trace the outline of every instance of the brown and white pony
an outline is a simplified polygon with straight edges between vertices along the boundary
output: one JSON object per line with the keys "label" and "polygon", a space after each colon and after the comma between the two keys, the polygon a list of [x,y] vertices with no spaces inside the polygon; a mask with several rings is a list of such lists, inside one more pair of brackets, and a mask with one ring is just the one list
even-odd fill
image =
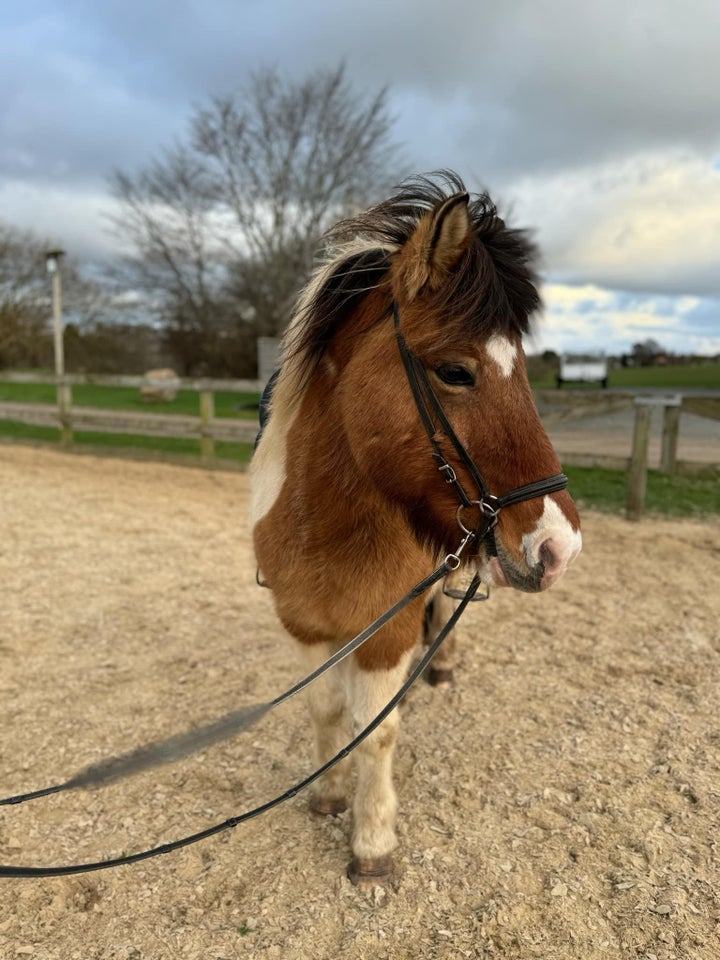
{"label": "brown and white pony", "polygon": [[[285,340],[282,367],[271,401],[271,414],[252,461],[251,523],[258,566],[273,592],[277,613],[311,667],[317,666],[434,568],[438,557],[456,549],[459,539],[457,496],[440,475],[412,397],[394,334],[391,304],[396,303],[406,344],[419,358],[455,432],[494,495],[560,472],[558,460],[541,424],[528,383],[521,339],[539,302],[533,265],[535,250],[524,233],[507,227],[486,195],[470,199],[458,177],[447,174],[407,181],[397,195],[353,220],[340,223],[329,235],[334,247],[301,296]],[[325,762],[377,714],[401,685],[423,628],[424,602],[418,598],[350,657],[310,687],[310,708],[315,728],[318,762]],[[495,529],[497,556],[488,557],[481,542],[464,559],[488,584],[534,591],[546,589],[560,577],[581,548],[578,514],[568,492],[562,491],[511,505],[501,512]],[[395,845],[396,798],[390,772],[399,716],[395,710],[355,751],[357,778],[354,796],[351,879],[388,877]],[[350,781],[349,757],[321,777],[310,803],[314,812],[332,814],[344,809]],[[473,484],[451,445],[443,452],[469,489]],[[429,622],[437,616],[437,596]]]}

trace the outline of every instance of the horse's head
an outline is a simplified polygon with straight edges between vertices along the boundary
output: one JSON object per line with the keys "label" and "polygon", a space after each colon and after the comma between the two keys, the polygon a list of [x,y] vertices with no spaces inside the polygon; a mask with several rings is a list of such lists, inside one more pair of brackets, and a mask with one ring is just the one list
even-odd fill
{"label": "horse's head", "polygon": [[[449,196],[424,179],[373,212],[383,219],[383,236],[388,237],[393,214],[403,223],[404,234],[382,259],[371,246],[356,258],[353,268],[376,274],[376,285],[357,305],[354,323],[344,326],[327,358],[329,369],[343,369],[337,391],[346,431],[356,463],[390,499],[405,511],[417,536],[438,551],[453,552],[462,535],[458,520],[471,529],[481,524],[478,507],[459,508],[458,492],[439,466],[410,389],[387,301],[395,301],[402,338],[418,361],[454,432],[491,494],[496,496],[560,473],[560,465],[531,397],[521,339],[539,302],[533,266],[535,249],[523,232],[507,228],[486,196],[471,200],[461,189]],[[534,592],[555,583],[582,548],[578,514],[570,495],[563,490],[504,506],[495,525],[496,557],[488,541],[472,543],[463,558],[478,566],[486,582]],[[475,480],[429,405],[434,439],[471,500],[482,499]],[[367,231],[373,211],[364,220]]]}

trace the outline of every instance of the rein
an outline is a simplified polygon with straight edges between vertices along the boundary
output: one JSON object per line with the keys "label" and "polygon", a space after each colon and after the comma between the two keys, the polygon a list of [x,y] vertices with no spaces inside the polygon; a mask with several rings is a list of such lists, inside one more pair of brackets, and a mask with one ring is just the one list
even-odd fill
{"label": "rein", "polygon": [[436,583],[458,568],[461,562],[460,556],[472,537],[466,535],[453,553],[447,555],[438,567],[415,585],[397,601],[317,668],[269,702],[257,704],[227,713],[214,721],[185,733],[146,745],[119,756],[107,758],[83,769],[67,781],[38,790],[0,799],[0,806],[17,805],[38,798],[75,789],[101,786],[152,767],[176,761],[243,730],[257,722],[263,715],[296,695],[372,637],[387,623],[411,602],[421,596]]}
{"label": "rein", "polygon": [[[270,810],[295,796],[348,755],[374,731],[399,703],[411,687],[427,668],[446,637],[455,626],[480,585],[480,578],[476,573],[463,598],[422,658],[415,666],[402,686],[375,718],[340,751],[323,765],[283,793],[237,816],[232,817],[201,831],[168,843],[129,855],[92,862],[48,867],[37,867],[0,865],[0,878],[35,878],[74,875],[126,865],[167,854],[233,828]],[[54,791],[50,789],[21,797],[5,799],[2,803],[15,803]]]}
{"label": "rein", "polygon": [[[1,799],[0,806],[17,804],[67,790],[100,785],[148,768],[176,760],[247,728],[270,710],[292,697],[363,644],[406,606],[461,566],[461,555],[471,541],[483,542],[490,556],[497,553],[493,531],[501,509],[516,503],[565,489],[569,479],[562,473],[515,488],[498,497],[490,492],[473,460],[455,433],[434,391],[421,361],[408,347],[401,331],[397,302],[392,303],[396,340],[413,398],[440,473],[454,489],[459,501],[457,521],[464,536],[453,554],[448,554],[440,565],[314,671],[269,702],[231,712],[199,729],[142,747],[118,757],[112,757],[85,768],[69,780],[50,787]],[[35,867],[0,865],[0,878],[50,877],[84,873],[133,863],[165,854],[208,838],[260,815],[294,797],[349,754],[380,725],[425,670],[442,643],[471,601],[487,599],[488,594],[477,594],[481,580],[476,573],[464,594],[445,591],[461,601],[398,691],[370,723],[335,756],[285,792],[248,811],[186,837],[130,855],[93,862],[47,867]],[[437,438],[438,433],[447,437],[477,488],[478,496],[474,498],[468,495],[454,469],[445,456]],[[470,507],[479,510],[478,526],[473,530],[463,522],[462,512]]]}

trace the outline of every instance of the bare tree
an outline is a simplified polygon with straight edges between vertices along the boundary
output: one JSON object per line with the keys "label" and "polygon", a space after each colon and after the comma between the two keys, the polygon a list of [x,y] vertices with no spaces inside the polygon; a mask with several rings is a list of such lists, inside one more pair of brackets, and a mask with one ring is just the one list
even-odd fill
{"label": "bare tree", "polygon": [[42,284],[44,268],[39,241],[30,234],[4,223],[0,223],[0,367],[11,367],[23,362],[33,366],[39,363],[43,345],[42,338],[47,322],[48,311],[43,309],[43,292],[47,302],[47,283]]}
{"label": "bare tree", "polygon": [[124,281],[141,286],[148,298],[148,311],[157,314],[165,327],[167,341],[182,367],[182,373],[190,375],[208,364],[202,344],[209,342],[218,311],[217,296],[222,283],[222,268],[217,262],[218,248],[214,260],[208,255],[212,245],[218,242],[211,220],[214,204],[203,163],[191,150],[181,144],[170,150],[134,178],[120,172],[114,174],[112,185],[116,197],[120,202],[120,212],[115,218],[115,229],[129,247]]}
{"label": "bare tree", "polygon": [[[157,309],[185,367],[240,374],[252,373],[255,336],[280,334],[286,323],[297,291],[309,273],[320,236],[333,221],[382,195],[391,177],[391,123],[384,89],[369,99],[354,94],[342,68],[314,73],[299,84],[288,81],[272,68],[254,75],[244,90],[195,109],[187,142],[174,148],[135,177],[116,172],[112,186],[120,205],[115,227],[131,246],[129,261],[137,282],[157,296]],[[231,361],[235,369],[224,371],[217,365]]]}
{"label": "bare tree", "polygon": [[[31,367],[46,366],[52,364],[51,306],[50,283],[46,268],[45,255],[51,244],[29,231],[25,231],[8,223],[0,222],[0,367],[27,366]],[[102,293],[95,284],[82,277],[75,262],[70,258],[62,261],[65,316],[79,326],[97,319],[102,309]]]}

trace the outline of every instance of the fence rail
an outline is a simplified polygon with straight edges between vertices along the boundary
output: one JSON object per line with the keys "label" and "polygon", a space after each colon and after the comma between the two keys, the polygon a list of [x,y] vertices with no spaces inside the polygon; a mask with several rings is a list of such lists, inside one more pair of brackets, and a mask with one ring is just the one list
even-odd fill
{"label": "fence rail", "polygon": [[64,385],[72,386],[87,385],[139,388],[145,386],[170,387],[193,392],[209,391],[214,392],[260,392],[264,383],[260,380],[242,379],[184,378],[179,377],[171,379],[150,378],[142,375],[121,375],[67,374],[60,376],[51,374],[41,375],[30,373],[0,370],[0,381],[8,383]]}
{"label": "fence rail", "polygon": [[[198,378],[152,379],[145,376],[77,374],[58,376],[0,371],[0,382],[55,385],[57,394],[57,404],[0,402],[0,420],[59,428],[61,442],[65,447],[73,444],[75,432],[95,430],[110,433],[125,433],[174,438],[194,438],[198,440],[201,460],[208,465],[215,462],[215,441],[253,442],[259,426],[256,419],[222,418],[215,417],[215,396],[217,392],[260,393],[262,381]],[[679,460],[677,454],[681,411],[720,420],[720,392],[697,395],[662,395],[642,396],[635,392],[612,393],[575,390],[571,391],[539,390],[535,393],[536,402],[544,410],[543,421],[546,426],[635,408],[635,417],[631,453],[629,458],[588,453],[564,455],[565,463],[583,466],[604,466],[625,469],[628,475],[626,514],[629,519],[639,519],[643,510],[647,472],[651,416],[653,407],[662,406],[663,412],[660,470],[668,474],[720,473],[720,467],[711,464],[703,465]],[[145,413],[84,407],[73,404],[72,387],[82,385],[140,388],[150,386],[198,393],[198,416],[151,412]]]}
{"label": "fence rail", "polygon": [[708,392],[702,395],[672,394],[639,395],[635,392],[600,394],[590,391],[574,391],[566,393],[551,391],[536,391],[536,401],[557,407],[542,418],[546,427],[570,420],[580,420],[589,416],[596,417],[634,408],[634,422],[630,455],[626,458],[596,454],[563,454],[563,460],[569,464],[625,469],[627,475],[626,518],[637,521],[642,516],[646,490],[652,411],[658,407],[662,408],[662,427],[659,470],[669,475],[703,476],[720,478],[720,465],[681,460],[677,457],[681,411],[720,421],[720,392]]}
{"label": "fence rail", "polygon": [[[0,381],[8,383],[55,385],[57,404],[0,402],[0,420],[59,428],[62,446],[72,447],[75,432],[96,431],[176,438],[194,438],[198,440],[201,460],[209,464],[215,460],[215,441],[253,442],[259,426],[256,419],[215,418],[215,392],[259,393],[262,385],[258,380],[244,380],[165,378],[150,378],[146,376],[73,374],[61,376],[0,372]],[[198,417],[153,412],[143,413],[76,406],[73,402],[72,388],[79,385],[180,390],[198,393]]]}

